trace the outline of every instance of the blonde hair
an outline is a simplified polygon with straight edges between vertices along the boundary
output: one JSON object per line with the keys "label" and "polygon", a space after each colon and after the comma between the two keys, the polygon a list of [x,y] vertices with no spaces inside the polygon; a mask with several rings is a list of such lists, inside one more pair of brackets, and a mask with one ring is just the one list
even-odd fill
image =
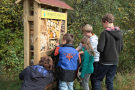
{"label": "blonde hair", "polygon": [[81,29],[84,31],[89,32],[93,32],[93,27],[91,25],[87,24]]}
{"label": "blonde hair", "polygon": [[95,56],[95,54],[94,49],[93,49],[90,41],[88,37],[83,37],[81,41],[81,43],[84,43],[85,45],[85,50],[87,50],[90,55]]}

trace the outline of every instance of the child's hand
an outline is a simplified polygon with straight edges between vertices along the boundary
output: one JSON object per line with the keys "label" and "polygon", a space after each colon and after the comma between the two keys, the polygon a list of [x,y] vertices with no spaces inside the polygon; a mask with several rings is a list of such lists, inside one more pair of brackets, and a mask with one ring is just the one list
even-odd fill
{"label": "child's hand", "polygon": [[79,54],[83,54],[85,52],[81,51],[80,50]]}
{"label": "child's hand", "polygon": [[59,43],[54,44],[57,46],[59,46]]}

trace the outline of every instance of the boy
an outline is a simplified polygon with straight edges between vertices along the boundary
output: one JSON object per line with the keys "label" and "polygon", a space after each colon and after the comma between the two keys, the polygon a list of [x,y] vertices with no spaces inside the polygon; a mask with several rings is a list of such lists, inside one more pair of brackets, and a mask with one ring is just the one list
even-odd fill
{"label": "boy", "polygon": [[[98,37],[93,33],[93,29],[91,25],[87,24],[82,28],[84,36],[84,37],[88,37],[91,43],[92,47],[93,48],[96,55],[94,57],[94,61],[93,65],[94,67],[94,71],[91,75],[90,77],[91,79],[92,90],[94,89],[94,82],[96,73],[98,66],[99,56],[99,52],[97,50],[98,41]],[[82,50],[82,45],[80,42],[80,45],[75,49],[79,51],[81,48]],[[84,52],[80,52],[80,54],[82,53]]]}
{"label": "boy", "polygon": [[72,34],[68,33],[64,35],[63,34],[62,42],[63,46],[62,47],[58,46],[57,46],[55,50],[54,55],[55,56],[59,55],[59,59],[56,69],[56,77],[58,78],[59,82],[59,90],[73,90],[73,82],[75,78],[76,74],[77,66],[78,66],[77,62],[78,58],[79,54],[78,56],[78,51],[74,48],[72,44],[73,44],[73,42],[74,38]]}
{"label": "boy", "polygon": [[106,77],[106,82],[107,90],[113,90],[113,80],[115,76],[117,66],[119,58],[119,54],[120,52],[123,48],[123,36],[122,32],[119,27],[114,27],[113,22],[114,24],[114,16],[111,14],[105,14],[102,19],[103,27],[106,29],[101,33],[100,38],[98,45],[98,50],[100,53],[100,58],[98,67],[96,77],[94,87],[95,85],[94,90],[101,90],[101,83],[104,77],[105,75]]}
{"label": "boy", "polygon": [[52,69],[53,61],[51,57],[47,56],[46,57],[42,57],[40,61],[39,60],[39,65],[29,66],[22,71],[19,75],[19,77],[22,81],[23,79],[23,83],[20,90],[44,90],[46,86],[47,85],[53,81],[53,74]]}

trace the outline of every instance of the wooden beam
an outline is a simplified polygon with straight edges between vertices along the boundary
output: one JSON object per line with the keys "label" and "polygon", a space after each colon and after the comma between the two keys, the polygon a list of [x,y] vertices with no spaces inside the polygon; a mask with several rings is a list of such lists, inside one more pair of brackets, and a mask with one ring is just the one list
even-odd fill
{"label": "wooden beam", "polygon": [[34,2],[34,65],[38,64],[40,59],[40,29],[41,15],[41,7],[35,0]]}
{"label": "wooden beam", "polygon": [[63,9],[63,11],[66,15],[65,26],[65,33],[67,33],[67,9]]}
{"label": "wooden beam", "polygon": [[45,90],[53,90],[54,86],[55,88],[56,90],[57,85],[56,87],[57,83],[58,82],[54,81],[53,82],[46,86]]}
{"label": "wooden beam", "polygon": [[23,1],[22,0],[18,0],[14,3],[19,4]]}
{"label": "wooden beam", "polygon": [[24,0],[23,5],[23,10],[24,14],[23,12],[24,16],[24,67],[25,69],[28,65],[29,67],[30,61],[30,30],[29,26],[28,17],[30,14],[30,12],[28,8],[29,8],[29,1],[28,0]]}
{"label": "wooden beam", "polygon": [[47,56],[52,54],[54,50],[50,50],[50,51],[41,52],[40,56],[41,54],[41,57]]}
{"label": "wooden beam", "polygon": [[34,21],[34,16],[28,16],[28,21]]}

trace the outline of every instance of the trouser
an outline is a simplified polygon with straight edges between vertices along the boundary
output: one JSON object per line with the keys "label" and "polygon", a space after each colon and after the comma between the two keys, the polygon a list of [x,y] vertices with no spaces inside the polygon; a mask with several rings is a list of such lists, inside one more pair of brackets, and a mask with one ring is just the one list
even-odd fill
{"label": "trouser", "polygon": [[101,83],[105,75],[106,77],[106,81],[105,81],[107,88],[107,90],[113,90],[113,79],[114,79],[117,67],[117,65],[104,65],[100,63],[99,62],[97,72],[94,85],[94,90],[101,90]]}
{"label": "trouser", "polygon": [[73,90],[73,83],[75,82],[70,82],[60,81],[59,79],[59,90]]}
{"label": "trouser", "polygon": [[92,88],[92,90],[94,90],[94,86],[95,78],[97,71],[98,66],[98,62],[94,62],[93,64],[94,68],[94,72],[90,75],[91,84]]}
{"label": "trouser", "polygon": [[85,75],[82,81],[82,85],[84,89],[85,90],[89,90],[89,82],[88,84],[89,80],[91,74],[85,74]]}

